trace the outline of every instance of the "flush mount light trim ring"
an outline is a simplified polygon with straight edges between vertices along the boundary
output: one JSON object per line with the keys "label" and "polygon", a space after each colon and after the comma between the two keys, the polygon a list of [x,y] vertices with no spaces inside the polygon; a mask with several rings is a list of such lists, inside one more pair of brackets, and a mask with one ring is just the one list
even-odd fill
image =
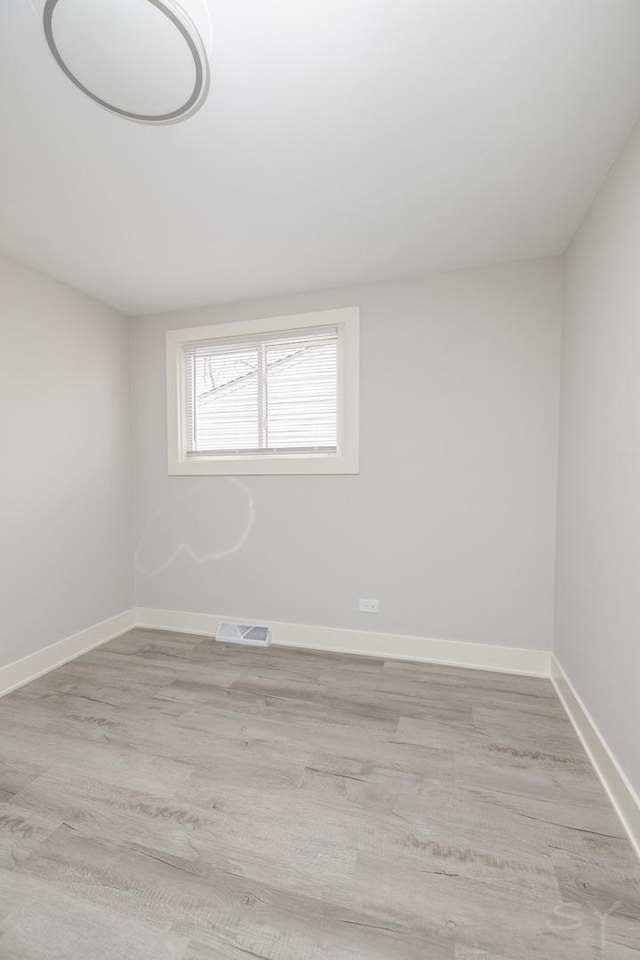
{"label": "flush mount light trim ring", "polygon": [[168,113],[157,115],[141,114],[125,110],[99,97],[83,84],[69,68],[58,50],[53,33],[53,15],[59,0],[46,0],[43,15],[44,32],[50,50],[59,67],[75,86],[91,99],[112,113],[127,119],[149,124],[163,124],[174,123],[187,118],[198,110],[206,98],[209,87],[209,68],[206,53],[199,32],[189,17],[181,9],[168,7],[167,0],[145,0],[168,18],[179,31],[187,45],[193,58],[196,76],[193,91],[182,106]]}

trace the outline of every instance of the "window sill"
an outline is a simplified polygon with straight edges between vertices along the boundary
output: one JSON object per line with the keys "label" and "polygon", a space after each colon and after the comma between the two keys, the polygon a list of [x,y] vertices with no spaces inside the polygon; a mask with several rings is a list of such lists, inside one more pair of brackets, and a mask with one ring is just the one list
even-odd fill
{"label": "window sill", "polygon": [[340,475],[359,474],[358,457],[339,456],[296,456],[255,458],[227,458],[184,460],[177,458],[169,460],[168,469],[169,475],[206,476],[275,475]]}

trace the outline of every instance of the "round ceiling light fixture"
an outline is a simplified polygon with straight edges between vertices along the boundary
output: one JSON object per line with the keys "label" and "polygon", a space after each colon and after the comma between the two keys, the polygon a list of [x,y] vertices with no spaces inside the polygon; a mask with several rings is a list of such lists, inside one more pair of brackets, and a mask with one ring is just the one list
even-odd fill
{"label": "round ceiling light fixture", "polygon": [[150,124],[170,124],[186,119],[201,107],[208,93],[210,72],[207,52],[210,30],[206,0],[188,0],[190,12],[174,0],[46,0],[43,13],[44,32],[50,50],[62,71],[83,93],[112,113],[130,120]]}

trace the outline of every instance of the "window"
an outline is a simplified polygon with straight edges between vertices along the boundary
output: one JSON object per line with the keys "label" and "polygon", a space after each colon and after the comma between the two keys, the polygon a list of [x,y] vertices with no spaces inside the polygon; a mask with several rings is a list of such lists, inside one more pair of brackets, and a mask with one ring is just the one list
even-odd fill
{"label": "window", "polygon": [[233,323],[171,331],[166,334],[167,357],[168,464],[170,474],[219,474],[358,473],[358,308],[345,308],[289,317]]}

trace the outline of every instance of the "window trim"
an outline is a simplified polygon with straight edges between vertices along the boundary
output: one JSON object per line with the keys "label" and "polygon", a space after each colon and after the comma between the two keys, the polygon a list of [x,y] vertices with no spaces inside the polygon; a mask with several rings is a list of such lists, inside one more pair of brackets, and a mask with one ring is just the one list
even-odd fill
{"label": "window trim", "polygon": [[[166,334],[167,454],[169,475],[215,475],[358,474],[359,468],[359,307],[346,307],[287,316],[221,323],[206,326],[169,330]],[[338,454],[315,454],[227,457],[186,459],[186,409],[182,362],[182,346],[197,341],[256,335],[267,333],[280,333],[323,326],[337,327],[339,332],[338,367]]]}

